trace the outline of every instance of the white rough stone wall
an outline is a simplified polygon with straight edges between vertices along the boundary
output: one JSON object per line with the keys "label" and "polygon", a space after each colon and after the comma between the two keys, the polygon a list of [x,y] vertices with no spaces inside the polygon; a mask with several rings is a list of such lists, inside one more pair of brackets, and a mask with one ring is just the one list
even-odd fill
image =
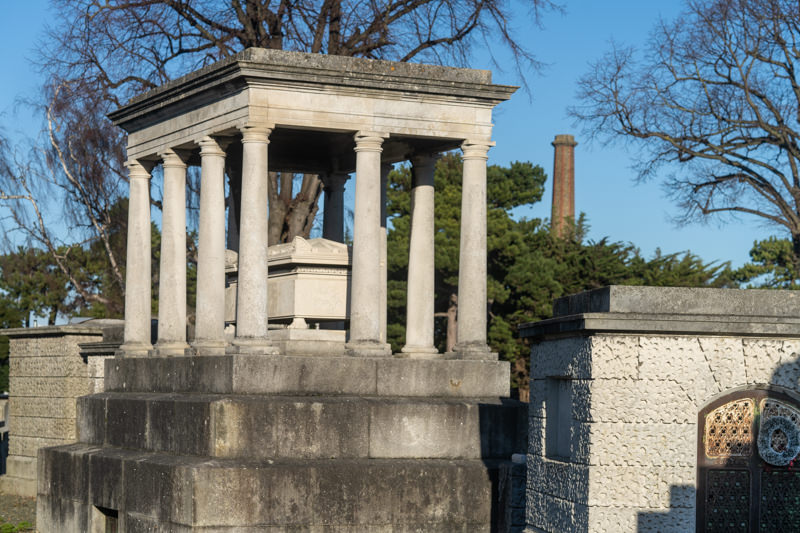
{"label": "white rough stone wall", "polygon": [[[531,390],[526,519],[529,532],[635,532],[684,533],[695,530],[697,413],[712,400],[739,388],[774,385],[800,392],[800,339],[789,339],[599,334],[541,342],[531,349]],[[565,461],[545,457],[545,407],[547,377],[566,377],[572,379],[571,457]]]}
{"label": "white rough stone wall", "polygon": [[14,336],[10,338],[9,454],[6,475],[0,478],[0,487],[3,491],[23,495],[34,496],[36,491],[36,458],[39,448],[69,443],[76,439],[76,398],[102,389],[103,367],[102,357],[91,357],[89,366],[80,355],[79,343],[100,342],[103,333],[98,329],[97,335],[66,333],[25,337]]}

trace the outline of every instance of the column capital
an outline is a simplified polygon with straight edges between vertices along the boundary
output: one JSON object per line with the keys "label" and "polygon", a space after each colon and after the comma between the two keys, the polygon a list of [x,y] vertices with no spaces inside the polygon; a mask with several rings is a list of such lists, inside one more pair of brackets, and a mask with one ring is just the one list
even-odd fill
{"label": "column capital", "polygon": [[412,187],[425,186],[433,186],[434,182],[435,164],[439,157],[439,154],[426,154],[422,153],[412,156],[410,159],[412,166]]}
{"label": "column capital", "polygon": [[144,179],[148,180],[152,177],[150,173],[155,165],[152,161],[139,161],[135,159],[130,159],[125,162],[125,166],[128,170],[128,175],[129,179]]}
{"label": "column capital", "polygon": [[252,142],[269,143],[269,136],[272,132],[272,128],[266,125],[247,124],[239,128],[239,129],[242,134],[242,142],[245,143]]}
{"label": "column capital", "polygon": [[356,142],[355,152],[382,152],[382,144],[384,140],[388,135],[383,133],[370,131],[358,131],[354,136],[355,144]]}
{"label": "column capital", "polygon": [[464,140],[461,146],[463,155],[463,159],[479,159],[488,160],[488,150],[496,144],[491,141],[482,141]]}
{"label": "column capital", "polygon": [[162,166],[167,167],[186,168],[188,159],[187,155],[179,150],[169,149],[158,154],[162,159]]}
{"label": "column capital", "polygon": [[350,177],[350,173],[340,172],[330,172],[320,176],[324,186],[324,190],[334,192],[343,191],[345,183]]}
{"label": "column capital", "polygon": [[426,167],[430,166],[435,165],[437,161],[441,158],[441,154],[437,152],[435,153],[416,153],[410,157],[410,161],[413,167]]}
{"label": "column capital", "polygon": [[199,140],[195,142],[200,148],[201,155],[220,156],[225,156],[225,149],[232,139],[208,136],[204,136]]}

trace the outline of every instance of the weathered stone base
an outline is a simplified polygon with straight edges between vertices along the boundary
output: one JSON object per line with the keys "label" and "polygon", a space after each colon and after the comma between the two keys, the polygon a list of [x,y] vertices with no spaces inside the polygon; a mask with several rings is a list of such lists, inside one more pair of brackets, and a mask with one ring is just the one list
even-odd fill
{"label": "weathered stone base", "polygon": [[474,397],[479,398],[508,397],[510,368],[507,362],[479,360],[431,360],[383,358],[279,356],[248,354],[198,357],[132,358],[121,357],[106,361],[105,391],[130,392],[204,392],[218,394],[264,394],[393,396],[412,397]]}
{"label": "weathered stone base", "polygon": [[92,511],[95,506],[117,510],[122,532],[131,533],[146,531],[267,531],[271,532],[306,531],[379,531],[490,532],[497,465],[478,460],[374,460],[357,459],[341,461],[314,460],[258,461],[212,459],[76,444],[43,450],[40,454],[41,473],[37,509],[37,523],[40,531],[93,531],[105,517]]}
{"label": "weathered stone base", "polygon": [[16,496],[34,497],[36,494],[36,457],[10,456],[7,459],[7,473],[0,478],[0,493],[18,495]]}
{"label": "weathered stone base", "polygon": [[279,350],[281,354],[290,355],[331,356],[345,356],[346,331],[342,330],[312,329],[304,329],[284,328],[270,330],[270,340]]}
{"label": "weathered stone base", "polygon": [[106,362],[106,392],[78,399],[78,443],[39,451],[37,527],[41,533],[103,531],[109,514],[117,516],[119,531],[223,532],[491,532],[502,516],[498,470],[515,453],[525,449],[527,405],[507,398],[509,363],[486,361],[422,360],[386,358],[237,355],[197,357],[117,358]]}

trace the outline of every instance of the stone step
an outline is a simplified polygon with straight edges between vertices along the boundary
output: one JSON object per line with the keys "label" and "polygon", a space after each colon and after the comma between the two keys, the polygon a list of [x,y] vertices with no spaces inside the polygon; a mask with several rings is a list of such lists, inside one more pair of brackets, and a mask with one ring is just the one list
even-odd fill
{"label": "stone step", "polygon": [[105,518],[96,506],[117,513],[119,530],[129,533],[167,530],[178,533],[201,531],[253,531],[279,533],[313,531],[360,533],[389,532],[463,533],[490,532],[496,505],[498,462],[475,460],[362,459],[274,461],[222,460],[78,444],[43,449],[40,453],[40,480],[37,499],[37,524],[41,531],[102,531]]}
{"label": "stone step", "polygon": [[508,458],[514,453],[524,453],[527,417],[527,404],[507,399],[487,400],[355,397],[332,397],[130,393],[109,392],[78,398],[78,437],[80,442],[201,456],[262,459],[373,458]]}
{"label": "stone step", "polygon": [[431,360],[394,358],[326,357],[228,354],[221,356],[173,357],[117,357],[106,361],[104,390],[126,392],[199,392],[223,394],[333,395],[476,398],[509,397],[510,363],[503,361],[436,359]]}

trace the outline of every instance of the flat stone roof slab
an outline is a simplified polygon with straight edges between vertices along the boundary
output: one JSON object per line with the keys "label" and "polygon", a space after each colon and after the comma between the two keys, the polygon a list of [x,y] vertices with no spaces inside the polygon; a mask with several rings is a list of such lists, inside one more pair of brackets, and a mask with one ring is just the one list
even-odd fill
{"label": "flat stone roof slab", "polygon": [[132,98],[126,105],[108,115],[110,119],[127,131],[141,127],[141,116],[151,112],[190,99],[194,101],[191,107],[198,107],[240,91],[246,86],[273,83],[301,86],[317,86],[328,92],[340,88],[438,95],[461,100],[483,100],[494,105],[508,99],[518,87],[491,84],[491,71],[430,65],[255,48],[249,48],[241,52]]}
{"label": "flat stone roof slab", "polygon": [[563,336],[601,332],[671,334],[689,334],[800,337],[800,292],[775,290],[621,286],[609,286],[557,299],[553,306],[553,318],[520,326],[521,336],[537,339],[554,336]]}

